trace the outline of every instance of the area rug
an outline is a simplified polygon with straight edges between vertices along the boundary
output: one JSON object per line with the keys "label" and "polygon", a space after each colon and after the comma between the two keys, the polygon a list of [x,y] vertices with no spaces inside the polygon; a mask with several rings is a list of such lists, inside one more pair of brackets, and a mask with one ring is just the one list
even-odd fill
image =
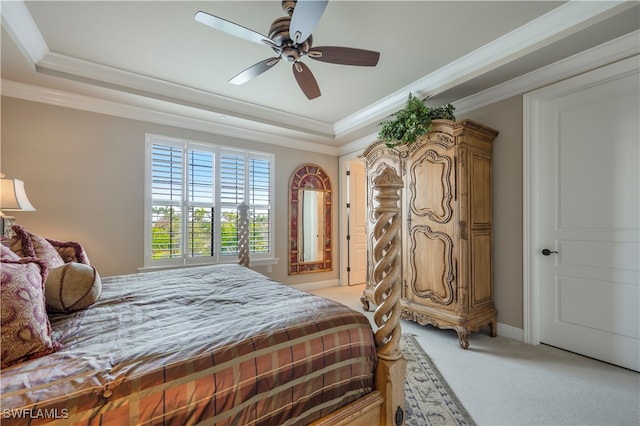
{"label": "area rug", "polygon": [[474,421],[452,391],[435,366],[416,340],[414,336],[409,334],[403,334],[400,345],[403,354],[407,361],[407,371],[405,383],[405,402],[406,426],[451,425],[475,425]]}

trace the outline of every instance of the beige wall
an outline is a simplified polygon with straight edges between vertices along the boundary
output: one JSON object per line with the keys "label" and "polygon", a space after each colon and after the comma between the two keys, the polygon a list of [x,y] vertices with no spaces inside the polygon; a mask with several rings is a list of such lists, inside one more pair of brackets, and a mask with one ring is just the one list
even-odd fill
{"label": "beige wall", "polygon": [[[275,153],[275,252],[280,261],[270,274],[265,266],[255,269],[279,281],[289,284],[338,279],[339,247],[334,245],[334,270],[330,272],[293,276],[287,276],[287,223],[288,183],[291,174],[296,167],[307,162],[317,163],[327,171],[337,191],[338,185],[338,157],[205,133],[15,99],[2,96],[0,163],[1,170],[8,176],[22,179],[36,212],[15,212],[16,222],[31,231],[49,238],[80,242],[85,246],[91,261],[102,276],[133,273],[143,266],[144,258],[144,195],[145,133],[152,133],[235,147]],[[338,241],[338,206],[335,202],[333,214],[334,219],[333,241]]]}
{"label": "beige wall", "polygon": [[492,183],[493,205],[493,255],[495,304],[498,311],[498,322],[517,328],[523,328],[523,251],[523,212],[522,207],[523,170],[522,147],[523,141],[522,112],[522,96],[516,96],[476,110],[456,118],[469,118],[500,131],[493,145]]}
{"label": "beige wall", "polygon": [[[276,235],[276,255],[281,259],[270,274],[265,266],[254,268],[284,283],[291,284],[338,279],[339,245],[334,243],[334,272],[294,276],[287,276],[287,188],[290,175],[297,166],[311,160],[323,166],[331,177],[335,192],[334,200],[338,201],[338,157],[263,144],[172,127],[2,97],[0,165],[6,175],[23,179],[36,212],[15,213],[18,223],[37,233],[52,238],[82,242],[86,247],[92,262],[103,276],[131,273],[143,266],[144,150],[145,132],[272,152],[276,155],[275,179]],[[522,265],[522,97],[517,96],[474,111],[457,118],[469,118],[501,131],[494,143],[493,182],[494,228],[494,289],[499,322],[518,328],[523,327]],[[333,241],[339,241],[338,226],[338,205],[334,203]]]}

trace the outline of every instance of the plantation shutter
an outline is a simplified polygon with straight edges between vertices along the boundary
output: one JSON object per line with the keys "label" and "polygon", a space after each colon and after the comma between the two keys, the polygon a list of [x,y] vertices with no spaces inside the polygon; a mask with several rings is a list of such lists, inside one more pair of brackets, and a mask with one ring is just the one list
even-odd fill
{"label": "plantation shutter", "polygon": [[151,151],[151,184],[153,236],[151,249],[153,259],[168,259],[182,257],[182,213],[181,204],[183,192],[183,151],[180,147],[168,145],[153,144]]}
{"label": "plantation shutter", "polygon": [[215,211],[214,172],[214,153],[196,149],[190,149],[188,165],[188,206],[189,218],[187,234],[188,248],[187,256],[192,257],[208,257],[215,256]]}
{"label": "plantation shutter", "polygon": [[271,191],[271,164],[269,160],[252,157],[249,161],[249,205],[251,206],[250,221],[250,253],[269,253],[271,241],[270,225],[271,221],[271,201],[270,197]]}
{"label": "plantation shutter", "polygon": [[238,251],[237,226],[237,206],[245,200],[245,157],[244,153],[238,153],[228,150],[222,150],[220,157],[220,197],[221,219],[221,255],[236,255]]}
{"label": "plantation shutter", "polygon": [[230,261],[238,252],[238,205],[243,202],[249,204],[250,248],[253,259],[273,260],[272,227],[272,185],[273,155],[223,147],[154,135],[147,135],[147,180],[145,204],[145,266],[156,266],[198,264]]}

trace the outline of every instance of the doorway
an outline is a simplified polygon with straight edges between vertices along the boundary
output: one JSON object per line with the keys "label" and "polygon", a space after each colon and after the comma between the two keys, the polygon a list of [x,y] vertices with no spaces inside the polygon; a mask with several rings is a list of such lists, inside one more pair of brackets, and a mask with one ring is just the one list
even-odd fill
{"label": "doorway", "polygon": [[341,235],[341,250],[342,256],[341,279],[343,285],[356,285],[366,283],[367,269],[366,222],[366,178],[364,161],[357,158],[348,158],[341,161],[341,172],[344,179],[342,189],[343,201],[341,202],[342,212],[341,219],[343,224]]}

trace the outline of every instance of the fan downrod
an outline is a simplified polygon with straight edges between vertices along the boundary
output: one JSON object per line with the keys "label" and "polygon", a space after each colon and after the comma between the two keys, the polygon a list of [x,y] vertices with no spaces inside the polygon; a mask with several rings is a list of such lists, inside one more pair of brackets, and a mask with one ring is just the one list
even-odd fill
{"label": "fan downrod", "polygon": [[282,8],[284,12],[291,16],[295,7],[297,0],[282,0],[281,3]]}

